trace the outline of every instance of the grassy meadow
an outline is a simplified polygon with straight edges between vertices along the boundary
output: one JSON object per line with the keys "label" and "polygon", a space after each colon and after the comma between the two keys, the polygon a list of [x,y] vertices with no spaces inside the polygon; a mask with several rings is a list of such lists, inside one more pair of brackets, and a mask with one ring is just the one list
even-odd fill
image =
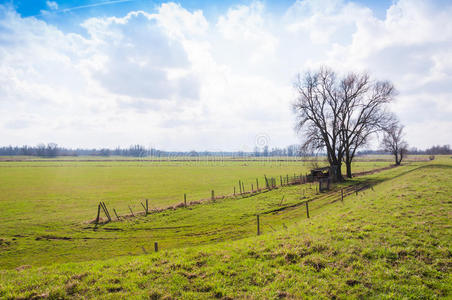
{"label": "grassy meadow", "polygon": [[[452,160],[448,157],[440,157],[432,162],[411,161],[402,166],[356,178],[334,186],[329,192],[319,194],[313,184],[287,186],[248,197],[231,197],[201,204],[110,223],[97,227],[85,221],[95,218],[97,203],[101,200],[121,213],[127,213],[128,205],[138,212],[142,198],[149,198],[152,208],[181,202],[184,192],[192,199],[209,198],[211,188],[218,194],[231,194],[239,179],[248,187],[257,177],[263,182],[263,174],[270,176],[305,173],[311,166],[305,162],[145,162],[54,162],[1,162],[0,167],[0,270],[0,298],[36,297],[67,298],[99,297],[104,298],[228,298],[247,297],[258,298],[353,297],[400,298],[410,294],[414,299],[451,296],[452,212]],[[354,173],[388,166],[392,163],[387,156],[385,160],[363,160],[355,164]],[[262,236],[256,237],[256,214],[260,215]],[[310,219],[306,217],[305,200],[309,200]],[[341,187],[346,191],[344,202],[340,201]],[[156,240],[161,250],[153,254]]]}
{"label": "grassy meadow", "polygon": [[[164,229],[150,235],[146,230],[135,231],[135,222],[127,232],[115,231],[101,234],[85,228],[90,228],[88,222],[96,217],[98,201],[104,201],[113,215],[112,208],[115,208],[119,215],[130,214],[129,207],[136,213],[143,210],[140,203],[148,197],[150,208],[164,207],[182,202],[186,192],[188,201],[210,198],[212,188],[216,195],[232,195],[234,186],[239,193],[238,180],[244,181],[246,191],[251,189],[251,184],[255,186],[257,177],[262,187],[264,183],[264,174],[269,177],[284,174],[306,174],[313,164],[306,162],[256,161],[238,161],[159,162],[139,161],[74,161],[64,162],[51,160],[41,162],[1,162],[0,167],[0,210],[2,214],[0,221],[0,238],[12,241],[0,258],[0,268],[11,268],[26,264],[40,265],[58,262],[108,258],[113,256],[143,253],[141,246],[149,243],[149,238],[156,235],[165,247],[179,247],[193,245],[213,240],[207,234],[196,234],[194,238],[185,238],[186,231],[180,230],[175,233],[172,228]],[[355,171],[361,171],[387,166],[389,162],[356,162]],[[218,226],[225,214],[216,211],[207,216],[207,221]],[[171,213],[172,223],[187,223],[187,217]],[[204,225],[201,213],[190,214],[191,222]],[[251,215],[257,212],[255,205],[242,204],[246,207],[246,213]],[[168,220],[164,219],[152,226],[159,227],[167,227]],[[71,241],[56,239],[48,241],[45,236],[71,238]],[[113,244],[104,243],[104,238],[113,239]],[[235,204],[230,209],[242,209]],[[96,251],[101,246],[104,251]]]}
{"label": "grassy meadow", "polygon": [[[46,162],[0,162],[0,209],[3,213],[0,224],[4,234],[22,234],[16,230],[23,230],[29,226],[43,225],[53,222],[67,224],[91,220],[95,217],[98,202],[103,201],[110,207],[114,207],[120,213],[129,213],[128,205],[134,210],[141,210],[140,201],[148,197],[151,207],[164,207],[182,202],[184,193],[188,194],[188,201],[210,198],[211,190],[215,190],[215,195],[226,195],[233,194],[234,185],[239,191],[238,180],[244,181],[246,191],[250,190],[252,183],[256,188],[256,177],[260,181],[261,187],[264,183],[264,174],[268,177],[284,175],[305,174],[311,167],[310,163],[302,162],[206,162],[119,162],[115,161],[99,162],[55,162],[51,160]],[[387,166],[389,162],[360,162],[355,164],[355,172]]]}

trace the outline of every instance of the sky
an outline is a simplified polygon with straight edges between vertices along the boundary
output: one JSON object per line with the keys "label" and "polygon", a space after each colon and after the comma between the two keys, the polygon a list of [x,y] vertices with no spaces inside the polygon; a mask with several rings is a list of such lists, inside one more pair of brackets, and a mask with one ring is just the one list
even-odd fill
{"label": "sky", "polygon": [[[452,1],[420,1],[416,0],[382,1],[309,0],[287,1],[189,1],[171,2],[140,0],[29,1],[13,0],[0,2],[0,145],[31,145],[53,142],[61,146],[97,148],[136,145],[168,150],[253,151],[255,146],[282,147],[300,142],[302,138],[294,131],[295,119],[291,106],[296,97],[293,85],[296,75],[326,64],[340,74],[368,71],[375,80],[391,80],[399,93],[390,108],[405,126],[406,139],[411,147],[425,148],[438,144],[451,144],[452,137]],[[369,147],[377,148],[377,137]]]}

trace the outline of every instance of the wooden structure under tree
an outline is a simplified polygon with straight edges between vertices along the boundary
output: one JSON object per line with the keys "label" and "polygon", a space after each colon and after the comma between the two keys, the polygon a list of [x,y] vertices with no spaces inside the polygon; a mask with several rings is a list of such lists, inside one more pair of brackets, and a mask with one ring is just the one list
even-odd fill
{"label": "wooden structure under tree", "polygon": [[308,175],[310,180],[314,181],[317,181],[322,178],[329,178],[330,174],[330,167],[324,167],[320,168],[312,169],[310,175]]}

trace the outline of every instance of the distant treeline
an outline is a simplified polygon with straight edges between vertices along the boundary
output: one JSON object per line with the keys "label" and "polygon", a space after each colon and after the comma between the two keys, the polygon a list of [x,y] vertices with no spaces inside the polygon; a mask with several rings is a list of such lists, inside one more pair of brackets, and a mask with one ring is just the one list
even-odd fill
{"label": "distant treeline", "polygon": [[[444,146],[436,145],[438,146],[433,146],[424,150],[419,149],[415,147],[408,149],[408,154],[415,155],[448,155],[452,154],[452,150],[449,145],[442,145]],[[364,150],[357,153],[360,155],[383,154],[388,154],[386,151],[382,150]]]}
{"label": "distant treeline", "polygon": [[[82,148],[73,149],[61,147],[54,143],[40,144],[36,146],[10,146],[0,147],[0,156],[32,156],[45,157],[68,156],[103,156],[105,157],[112,156],[145,157],[149,156],[158,157],[174,157],[187,156],[191,157],[208,156],[248,157],[271,157],[280,156],[284,157],[307,156],[313,156],[314,154],[300,153],[300,145],[291,145],[285,148],[274,148],[270,149],[266,146],[262,148],[255,148],[253,152],[237,151],[222,152],[218,151],[165,151],[152,148],[146,148],[141,145],[133,145],[128,148],[122,148],[118,147],[114,149],[103,148],[99,149],[80,149]],[[438,146],[440,145],[423,150],[412,148],[409,150],[408,154],[421,154],[436,155],[443,154],[447,155],[452,153],[449,145]],[[385,154],[389,154],[383,150],[365,150],[359,152],[358,155]],[[316,154],[321,156],[325,153]]]}
{"label": "distant treeline", "polygon": [[165,151],[152,148],[147,148],[141,145],[133,145],[128,148],[124,148],[118,147],[114,149],[103,148],[99,149],[80,149],[82,148],[73,149],[61,147],[54,143],[40,144],[36,146],[10,146],[0,147],[0,156],[31,156],[46,157],[69,156],[105,156],[103,157],[114,156],[143,157],[151,156],[156,157],[167,157],[188,156],[192,157],[207,156],[220,156],[243,157],[260,157],[283,156],[290,156],[288,157],[300,156],[298,145],[292,145],[285,148],[276,148],[270,149],[266,146],[262,148],[255,148],[254,152],[236,151],[225,152],[217,151]]}

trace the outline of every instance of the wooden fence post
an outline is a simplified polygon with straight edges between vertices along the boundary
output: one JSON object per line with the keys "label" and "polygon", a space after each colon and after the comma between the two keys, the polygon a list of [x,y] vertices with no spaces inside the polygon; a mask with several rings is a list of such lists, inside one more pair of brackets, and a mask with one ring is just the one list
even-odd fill
{"label": "wooden fence post", "polygon": [[155,252],[158,252],[158,242],[154,242],[154,248]]}
{"label": "wooden fence post", "polygon": [[245,193],[245,189],[243,181],[242,183],[242,189],[243,193]]}
{"label": "wooden fence post", "polygon": [[282,176],[280,174],[280,186],[283,186]]}
{"label": "wooden fence post", "polygon": [[107,214],[103,205],[103,203],[101,200],[100,205],[101,207],[104,212],[104,213],[107,217]]}
{"label": "wooden fence post", "polygon": [[239,186],[240,194],[242,194],[242,187],[240,179],[239,181]]}
{"label": "wooden fence post", "polygon": [[341,188],[341,200],[343,203],[343,188]]}
{"label": "wooden fence post", "polygon": [[308,201],[306,201],[306,210],[307,218],[310,218],[309,214],[309,210]]}
{"label": "wooden fence post", "polygon": [[186,193],[184,193],[184,206],[187,207],[187,204]]}
{"label": "wooden fence post", "polygon": [[257,215],[257,235],[260,235],[260,222],[259,215]]}
{"label": "wooden fence post", "polygon": [[101,206],[99,202],[98,207],[98,208],[96,220],[96,224],[100,223],[99,222],[100,212],[100,206]]}
{"label": "wooden fence post", "polygon": [[117,220],[121,220],[120,219],[115,209],[113,207],[113,210],[117,218]]}
{"label": "wooden fence post", "polygon": [[103,202],[101,201],[100,203],[101,207],[104,212],[104,213],[106,216],[108,220],[108,215],[106,211],[104,205],[103,207]]}
{"label": "wooden fence post", "polygon": [[258,177],[257,179],[256,177],[256,185],[258,192],[259,190]]}
{"label": "wooden fence post", "polygon": [[103,209],[109,221],[111,221],[111,218],[107,208],[104,202],[101,202],[102,206]]}
{"label": "wooden fence post", "polygon": [[215,200],[214,191],[213,189],[211,192],[211,198],[213,202]]}
{"label": "wooden fence post", "polygon": [[146,199],[146,216],[149,212],[148,207],[148,199]]}
{"label": "wooden fence post", "polygon": [[142,206],[144,210],[145,214],[146,217],[147,215],[147,213],[146,208],[142,202],[139,203],[142,205]]}
{"label": "wooden fence post", "polygon": [[289,184],[289,177],[287,173],[286,175],[286,182],[288,186]]}
{"label": "wooden fence post", "polygon": [[108,217],[109,221],[113,221],[112,220],[111,216],[106,206],[105,202],[103,202],[103,204],[105,208],[108,215]]}
{"label": "wooden fence post", "polygon": [[252,183],[251,185],[251,193],[255,192],[254,191],[254,188]]}
{"label": "wooden fence post", "polygon": [[128,207],[133,217],[135,217],[135,216],[129,204]]}

